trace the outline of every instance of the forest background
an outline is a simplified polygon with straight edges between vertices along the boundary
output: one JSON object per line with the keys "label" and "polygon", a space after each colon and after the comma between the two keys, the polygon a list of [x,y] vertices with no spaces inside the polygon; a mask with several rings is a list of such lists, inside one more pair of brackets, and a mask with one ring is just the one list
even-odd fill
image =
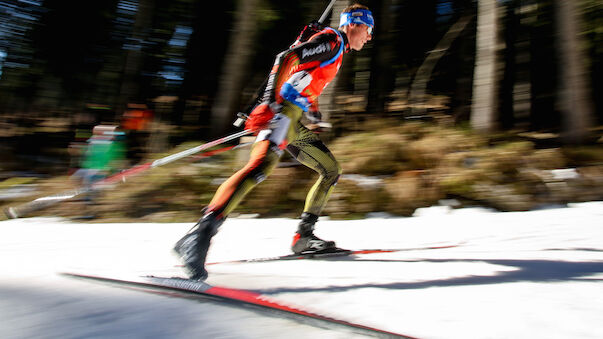
{"label": "forest background", "polygon": [[[603,2],[599,0],[373,0],[359,2],[372,8],[376,23],[374,39],[360,52],[346,54],[341,72],[320,98],[321,112],[334,128],[321,135],[343,165],[344,174],[324,213],[335,217],[357,217],[379,212],[410,216],[417,207],[442,204],[453,206],[483,205],[502,210],[528,210],[553,204],[603,199],[603,101]],[[328,1],[234,0],[214,2],[194,0],[122,0],[116,1],[20,0],[0,2],[0,189],[1,205],[7,206],[62,191],[78,183],[69,177],[78,168],[81,156],[77,148],[97,124],[116,124],[126,132],[127,158],[115,171],[236,131],[232,124],[237,112],[247,110],[272,65],[275,55],[289,46],[307,22],[318,19]],[[103,192],[89,212],[103,220],[142,218],[165,221],[194,219],[221,181],[245,161],[245,148],[207,158],[197,157],[165,166]],[[293,216],[300,213],[305,195],[317,176],[286,157],[281,167],[247,199],[238,212]],[[79,201],[71,201],[38,213],[74,216],[80,212]],[[124,127],[123,121],[140,113],[147,121],[139,128]],[[334,4],[336,14],[352,2],[340,0]],[[339,15],[334,15],[326,22],[336,28]]]}

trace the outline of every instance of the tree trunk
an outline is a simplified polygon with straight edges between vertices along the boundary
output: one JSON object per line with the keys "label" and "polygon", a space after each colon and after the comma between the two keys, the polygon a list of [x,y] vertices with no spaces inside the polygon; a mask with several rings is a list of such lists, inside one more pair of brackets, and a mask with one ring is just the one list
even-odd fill
{"label": "tree trunk", "polygon": [[132,35],[128,41],[130,48],[127,50],[126,55],[118,105],[116,112],[119,117],[125,110],[128,103],[139,100],[140,88],[138,84],[142,66],[143,58],[142,42],[148,38],[148,32],[149,32],[154,9],[154,0],[139,0]]}
{"label": "tree trunk", "polygon": [[578,4],[574,1],[562,0],[556,0],[556,10],[560,59],[560,87],[558,97],[558,105],[562,115],[564,140],[569,143],[579,143],[584,142],[588,135],[588,129],[593,123],[593,114],[588,92],[588,77],[584,65],[585,56],[581,48],[582,44],[579,33],[581,19],[577,9]]}
{"label": "tree trunk", "polygon": [[500,116],[501,127],[505,129],[517,128],[522,129],[529,129],[532,100],[534,96],[532,85],[533,71],[532,67],[533,57],[531,52],[533,39],[531,27],[537,20],[537,6],[531,5],[530,0],[516,0],[507,4],[504,16],[505,45],[504,58],[504,73],[501,83],[500,95],[501,101],[500,107],[501,111]]}
{"label": "tree trunk", "polygon": [[376,29],[371,48],[371,63],[369,85],[367,101],[367,113],[378,116],[385,116],[385,108],[387,99],[393,87],[395,75],[392,71],[392,65],[394,58],[394,51],[393,37],[391,32],[395,21],[396,11],[392,10],[392,0],[382,0],[380,1],[373,1],[375,5],[374,13],[376,21]]}
{"label": "tree trunk", "polygon": [[497,62],[498,40],[498,15],[497,0],[479,0],[478,7],[478,11],[476,45],[476,57],[474,73],[473,92],[473,102],[471,116],[471,126],[476,130],[482,132],[488,132],[494,130],[496,126],[497,96]]}
{"label": "tree trunk", "polygon": [[219,81],[217,96],[212,108],[211,117],[212,135],[213,137],[221,135],[227,132],[235,118],[241,100],[240,95],[243,84],[242,82],[250,60],[252,51],[251,45],[255,37],[256,29],[255,15],[251,15],[257,10],[259,0],[239,0],[238,4],[233,28],[224,61],[222,74]]}

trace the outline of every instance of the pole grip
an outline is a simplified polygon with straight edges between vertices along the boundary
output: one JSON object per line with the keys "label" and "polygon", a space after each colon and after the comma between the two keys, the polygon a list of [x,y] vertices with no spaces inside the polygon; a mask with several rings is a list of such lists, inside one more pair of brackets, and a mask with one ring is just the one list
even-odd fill
{"label": "pole grip", "polygon": [[248,119],[248,115],[242,112],[238,112],[240,113],[237,113],[237,118],[233,124],[236,127],[241,127],[246,120]]}

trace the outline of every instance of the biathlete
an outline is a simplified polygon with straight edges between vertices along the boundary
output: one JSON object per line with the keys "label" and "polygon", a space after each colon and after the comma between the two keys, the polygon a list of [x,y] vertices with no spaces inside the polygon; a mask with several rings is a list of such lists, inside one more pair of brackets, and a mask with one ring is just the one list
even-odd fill
{"label": "biathlete", "polygon": [[321,119],[317,104],[318,96],[336,75],[342,64],[343,55],[351,50],[359,51],[372,37],[374,22],[371,11],[363,5],[355,4],[341,12],[339,30],[327,27],[314,34],[305,42],[293,44],[290,49],[278,54],[259,105],[254,108],[245,123],[245,129],[258,131],[257,138],[252,148],[249,162],[220,186],[198,222],[174,247],[175,252],[181,257],[191,279],[204,280],[208,275],[204,265],[211,239],[226,218],[249,192],[272,173],[285,149],[301,163],[319,173],[319,178],[308,193],[298,229],[293,238],[292,252],[299,253],[325,252],[336,248],[335,242],[321,239],[313,235],[314,226],[342,171],[340,166],[332,154],[315,133],[300,123],[303,114],[316,125]]}

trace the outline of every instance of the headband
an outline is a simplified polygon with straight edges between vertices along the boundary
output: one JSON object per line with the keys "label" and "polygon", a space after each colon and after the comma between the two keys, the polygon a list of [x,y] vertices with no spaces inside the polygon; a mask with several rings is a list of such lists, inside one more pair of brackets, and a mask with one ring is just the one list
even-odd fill
{"label": "headband", "polygon": [[340,18],[340,22],[339,27],[341,28],[343,26],[348,25],[352,23],[357,24],[361,24],[365,25],[369,27],[369,34],[371,34],[374,26],[374,21],[371,10],[362,9],[358,9],[351,12],[347,12],[341,13]]}

